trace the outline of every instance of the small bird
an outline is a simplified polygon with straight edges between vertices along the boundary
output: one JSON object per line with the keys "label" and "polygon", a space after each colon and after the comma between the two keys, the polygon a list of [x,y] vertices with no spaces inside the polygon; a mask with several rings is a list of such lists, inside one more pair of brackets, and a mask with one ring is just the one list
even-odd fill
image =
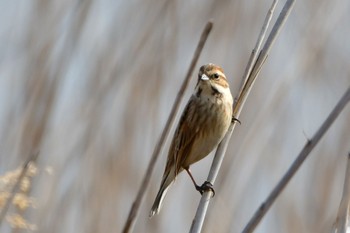
{"label": "small bird", "polygon": [[170,186],[181,171],[186,170],[195,186],[196,189],[202,194],[205,190],[210,189],[214,191],[211,184],[207,181],[201,186],[197,185],[189,169],[190,165],[202,159],[206,156],[216,147],[226,134],[232,120],[232,110],[233,100],[226,77],[222,68],[214,64],[210,63],[200,67],[197,83],[194,92],[190,98],[183,112],[173,138],[169,149],[167,161],[160,188],[150,212],[149,216],[151,217],[159,213],[163,200]]}

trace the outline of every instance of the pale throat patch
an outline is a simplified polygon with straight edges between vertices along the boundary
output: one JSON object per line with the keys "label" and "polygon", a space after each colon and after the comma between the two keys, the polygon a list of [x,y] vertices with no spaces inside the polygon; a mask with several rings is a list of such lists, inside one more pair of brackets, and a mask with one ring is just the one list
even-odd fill
{"label": "pale throat patch", "polygon": [[214,87],[219,93],[223,94],[230,93],[230,91],[228,87],[224,87],[218,84],[214,83],[211,84],[213,88]]}

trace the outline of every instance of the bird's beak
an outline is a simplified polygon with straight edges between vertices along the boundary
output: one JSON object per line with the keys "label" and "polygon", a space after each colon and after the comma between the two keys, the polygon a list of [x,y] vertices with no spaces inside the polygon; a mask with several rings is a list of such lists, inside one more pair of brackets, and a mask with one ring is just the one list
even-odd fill
{"label": "bird's beak", "polygon": [[201,77],[201,80],[206,81],[210,80],[209,79],[209,77],[205,74],[204,73]]}

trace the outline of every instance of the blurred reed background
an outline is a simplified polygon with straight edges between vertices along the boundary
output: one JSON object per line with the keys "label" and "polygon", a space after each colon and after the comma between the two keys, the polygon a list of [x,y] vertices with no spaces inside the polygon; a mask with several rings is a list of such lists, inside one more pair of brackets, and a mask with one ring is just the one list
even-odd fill
{"label": "blurred reed background", "polygon": [[[188,67],[203,27],[209,19],[213,19],[214,27],[196,68],[196,72],[201,64],[212,62],[223,66],[235,96],[248,59],[271,1],[244,0],[236,1],[165,1],[147,0],[113,1],[109,0],[91,1],[12,1],[0,2],[0,175],[18,168],[33,151],[40,150],[37,166],[38,172],[32,179],[28,195],[36,200],[35,208],[28,208],[22,215],[37,228],[36,232],[73,233],[120,232],[136,194],[152,153]],[[350,84],[349,1],[310,0],[297,2],[265,65],[241,115],[242,125],[236,128],[216,185],[216,195],[210,205],[203,232],[240,232],[253,213],[287,169],[307,140],[317,129]],[[346,155],[350,149],[350,110],[349,105],[316,148],[259,226],[255,232],[330,232],[340,202],[346,165]],[[186,174],[181,174],[166,198],[161,214],[150,220],[148,213],[159,186],[166,158],[165,150],[157,164],[134,232],[188,232],[200,198]],[[210,156],[192,167],[195,178],[201,183],[205,180],[212,160]],[[1,226],[0,232],[27,232],[11,228],[7,222]],[[187,93],[185,104],[195,84],[195,76]],[[276,8],[277,15],[283,2]]]}

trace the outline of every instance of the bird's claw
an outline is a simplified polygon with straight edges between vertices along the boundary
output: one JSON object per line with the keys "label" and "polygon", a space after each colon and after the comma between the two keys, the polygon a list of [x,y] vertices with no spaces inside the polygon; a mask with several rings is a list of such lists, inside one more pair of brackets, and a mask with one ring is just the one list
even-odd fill
{"label": "bird's claw", "polygon": [[232,121],[232,123],[236,121],[237,122],[241,125],[241,121],[233,116],[232,119],[231,123]]}
{"label": "bird's claw", "polygon": [[203,195],[203,193],[207,191],[211,191],[213,194],[213,198],[215,195],[215,191],[212,184],[208,181],[206,181],[200,186],[197,185],[196,188],[196,190],[200,192],[201,195]]}

